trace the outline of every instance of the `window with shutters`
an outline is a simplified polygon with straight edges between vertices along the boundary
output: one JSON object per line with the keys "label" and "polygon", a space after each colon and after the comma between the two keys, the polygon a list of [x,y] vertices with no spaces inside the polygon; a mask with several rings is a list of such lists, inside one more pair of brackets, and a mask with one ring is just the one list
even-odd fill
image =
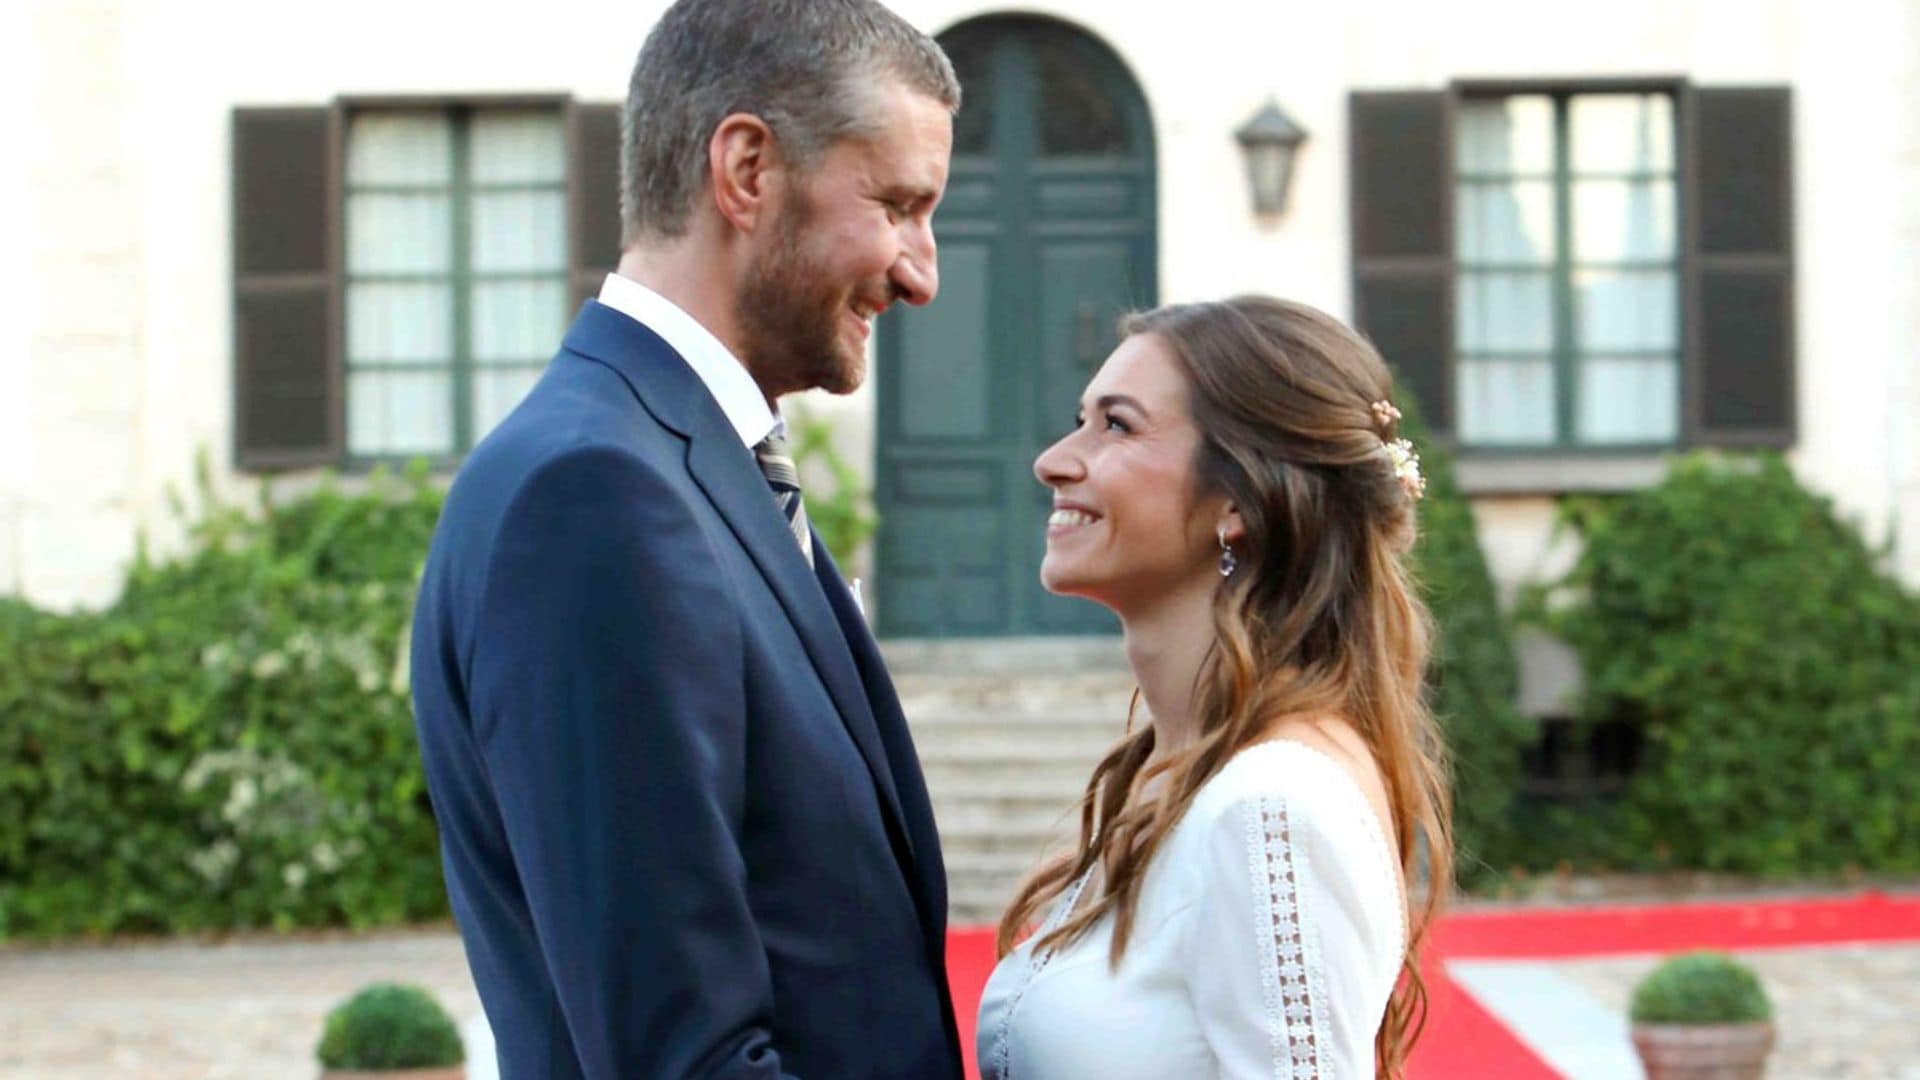
{"label": "window with shutters", "polygon": [[350,460],[421,456],[448,458],[464,453],[519,402],[551,357],[570,316],[566,120],[561,108],[361,109],[348,114],[344,138],[343,306],[345,450]]}
{"label": "window with shutters", "polygon": [[1676,445],[1682,433],[1682,283],[1675,101],[1669,93],[1532,93],[1466,97],[1457,103],[1453,126],[1454,418],[1460,443],[1475,448],[1658,448]]}

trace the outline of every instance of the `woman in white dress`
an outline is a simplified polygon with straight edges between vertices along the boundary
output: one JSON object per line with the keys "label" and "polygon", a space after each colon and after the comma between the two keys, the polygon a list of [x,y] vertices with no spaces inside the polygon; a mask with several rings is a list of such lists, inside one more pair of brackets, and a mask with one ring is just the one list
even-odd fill
{"label": "woman in white dress", "polygon": [[1116,611],[1151,722],[1129,732],[1096,766],[1081,805],[1078,845],[1046,863],[1023,885],[999,927],[1000,960],[983,994],[977,1054],[985,1080],[1397,1076],[1424,1013],[1418,946],[1450,879],[1449,805],[1441,747],[1422,695],[1429,621],[1405,568],[1423,483],[1412,448],[1398,437],[1389,373],[1375,350],[1340,322],[1303,305],[1245,296],[1225,302],[1169,306],[1129,319],[1124,339],[1087,386],[1076,427],[1037,459],[1035,473],[1055,494],[1041,576],[1047,589],[1096,601]]}

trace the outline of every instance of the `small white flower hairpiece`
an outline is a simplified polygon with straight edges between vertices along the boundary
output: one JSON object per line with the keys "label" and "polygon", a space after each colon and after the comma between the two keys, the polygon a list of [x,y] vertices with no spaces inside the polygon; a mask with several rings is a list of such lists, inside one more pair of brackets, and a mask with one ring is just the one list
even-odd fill
{"label": "small white flower hairpiece", "polygon": [[1419,457],[1410,441],[1400,437],[1389,438],[1395,434],[1394,427],[1404,416],[1390,401],[1382,400],[1370,403],[1370,409],[1376,421],[1376,432],[1391,462],[1394,475],[1410,499],[1423,499],[1426,489],[1426,481],[1421,471]]}
{"label": "small white flower hairpiece", "polygon": [[1392,463],[1393,473],[1410,499],[1418,500],[1424,497],[1426,489],[1426,481],[1421,471],[1419,458],[1411,442],[1403,437],[1389,442],[1383,441],[1383,445]]}

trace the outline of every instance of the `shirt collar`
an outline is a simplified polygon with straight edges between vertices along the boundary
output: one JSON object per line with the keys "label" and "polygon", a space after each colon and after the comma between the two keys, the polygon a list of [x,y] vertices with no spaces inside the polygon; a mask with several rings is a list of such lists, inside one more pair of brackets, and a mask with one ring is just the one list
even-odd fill
{"label": "shirt collar", "polygon": [[655,291],[617,273],[609,273],[598,296],[599,302],[645,325],[676,351],[700,378],[746,446],[755,447],[781,425],[781,419],[768,405],[765,397],[745,367],[714,334],[683,309]]}

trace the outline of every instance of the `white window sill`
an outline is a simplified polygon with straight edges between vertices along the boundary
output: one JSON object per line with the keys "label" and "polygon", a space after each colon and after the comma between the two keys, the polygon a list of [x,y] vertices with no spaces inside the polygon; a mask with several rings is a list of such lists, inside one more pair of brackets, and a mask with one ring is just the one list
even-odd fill
{"label": "white window sill", "polygon": [[1671,455],[1661,453],[1637,453],[1622,455],[1547,453],[1507,456],[1476,456],[1464,451],[1455,463],[1455,475],[1460,489],[1467,495],[1505,495],[1627,492],[1653,486],[1666,475]]}

